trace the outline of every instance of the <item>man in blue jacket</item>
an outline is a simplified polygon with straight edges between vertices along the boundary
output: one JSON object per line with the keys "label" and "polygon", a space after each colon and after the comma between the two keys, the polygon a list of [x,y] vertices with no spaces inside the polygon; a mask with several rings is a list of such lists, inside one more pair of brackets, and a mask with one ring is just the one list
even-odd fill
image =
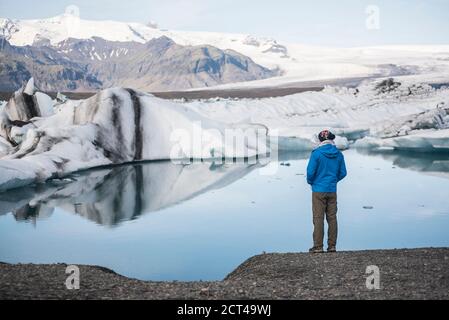
{"label": "man in blue jacket", "polygon": [[312,253],[323,253],[324,221],[325,216],[328,224],[328,252],[336,252],[337,236],[338,231],[337,222],[337,183],[346,177],[347,173],[343,154],[337,149],[334,142],[335,135],[327,130],[323,130],[318,136],[321,144],[312,152],[307,169],[307,181],[312,187],[313,194],[312,199],[313,220],[314,228],[313,236],[314,246],[308,251]]}

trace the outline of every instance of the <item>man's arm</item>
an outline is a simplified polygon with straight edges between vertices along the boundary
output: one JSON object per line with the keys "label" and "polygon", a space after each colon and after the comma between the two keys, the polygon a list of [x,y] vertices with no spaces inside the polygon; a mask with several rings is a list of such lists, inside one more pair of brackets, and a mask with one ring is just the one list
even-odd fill
{"label": "man's arm", "polygon": [[340,163],[338,175],[338,181],[340,181],[344,179],[347,175],[347,172],[345,162],[344,156],[345,155],[341,154],[341,158]]}
{"label": "man's arm", "polygon": [[311,185],[313,184],[315,178],[318,165],[318,158],[316,154],[316,152],[312,152],[311,157],[308,164],[307,169],[307,183]]}

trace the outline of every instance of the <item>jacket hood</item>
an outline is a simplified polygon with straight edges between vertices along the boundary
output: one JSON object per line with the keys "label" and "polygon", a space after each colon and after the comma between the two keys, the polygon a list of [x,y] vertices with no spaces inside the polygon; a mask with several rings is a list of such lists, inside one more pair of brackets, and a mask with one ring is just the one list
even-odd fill
{"label": "jacket hood", "polygon": [[316,149],[316,151],[321,153],[328,158],[334,158],[338,157],[340,151],[339,151],[335,145],[331,144],[325,144]]}

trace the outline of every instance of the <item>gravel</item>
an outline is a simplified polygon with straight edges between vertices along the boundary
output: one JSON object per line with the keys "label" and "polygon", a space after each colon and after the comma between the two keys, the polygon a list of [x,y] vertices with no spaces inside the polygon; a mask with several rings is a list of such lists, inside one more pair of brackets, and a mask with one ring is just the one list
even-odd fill
{"label": "gravel", "polygon": [[[163,282],[143,281],[127,278],[105,268],[94,266],[80,266],[80,290],[68,290],[64,284],[68,275],[65,272],[67,265],[63,264],[41,265],[0,263],[0,299],[150,299],[154,300],[169,299],[348,299],[449,299],[449,248],[431,249],[378,250],[311,255],[307,253],[265,254],[253,257],[242,264],[222,281],[204,282]],[[369,290],[366,286],[366,278],[371,275],[366,273],[367,266],[378,266],[380,273],[380,290]]]}

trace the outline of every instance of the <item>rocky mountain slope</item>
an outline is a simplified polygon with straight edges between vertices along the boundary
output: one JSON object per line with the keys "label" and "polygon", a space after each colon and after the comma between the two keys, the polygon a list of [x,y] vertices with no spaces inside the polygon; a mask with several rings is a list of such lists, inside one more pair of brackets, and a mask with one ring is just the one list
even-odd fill
{"label": "rocky mountain slope", "polygon": [[38,85],[43,90],[57,91],[60,90],[68,91],[77,90],[86,91],[99,89],[102,85],[101,81],[87,71],[87,65],[72,61],[62,54],[50,47],[34,47],[30,46],[20,47],[10,45],[8,41],[0,38],[0,91],[6,92],[15,90],[23,85],[33,74],[40,78]]}
{"label": "rocky mountain slope", "polygon": [[0,40],[0,91],[13,91],[22,86],[24,81],[35,75],[39,81],[36,85],[43,91],[88,91],[117,86],[131,87],[149,91],[179,90],[237,82],[264,79],[277,75],[278,71],[268,69],[254,63],[251,59],[232,50],[221,50],[210,45],[196,46],[181,46],[165,36],[146,42],[148,43],[110,41],[96,37],[89,39],[76,39],[70,38],[53,46],[47,38],[37,37],[31,46],[12,46],[5,37]]}

